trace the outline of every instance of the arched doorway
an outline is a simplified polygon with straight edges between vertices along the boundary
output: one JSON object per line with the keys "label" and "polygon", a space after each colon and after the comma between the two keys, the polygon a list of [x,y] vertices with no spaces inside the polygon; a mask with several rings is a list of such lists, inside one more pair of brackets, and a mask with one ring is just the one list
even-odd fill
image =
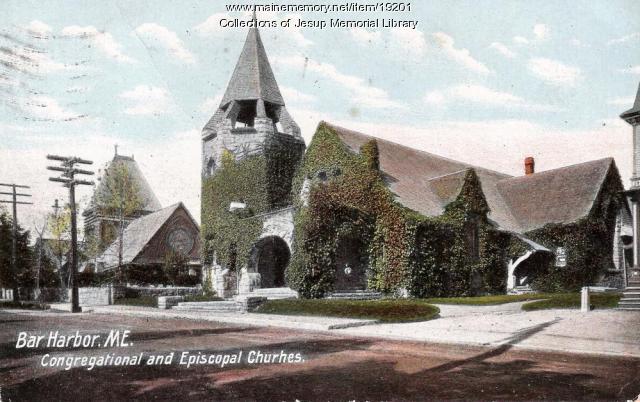
{"label": "arched doorway", "polygon": [[339,243],[336,253],[336,258],[334,290],[339,291],[345,291],[362,290],[366,288],[366,272],[367,260],[362,252],[364,245],[360,239],[354,238],[344,238]]}
{"label": "arched doorway", "polygon": [[285,287],[285,271],[290,259],[290,251],[286,242],[281,238],[277,236],[270,236],[264,238],[257,242],[254,248],[253,258],[253,270],[260,274],[261,282],[261,288]]}

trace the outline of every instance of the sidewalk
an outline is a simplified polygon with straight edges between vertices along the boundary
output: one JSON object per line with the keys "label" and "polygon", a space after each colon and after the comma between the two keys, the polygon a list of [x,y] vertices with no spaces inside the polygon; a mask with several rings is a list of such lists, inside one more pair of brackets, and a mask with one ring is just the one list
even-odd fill
{"label": "sidewalk", "polygon": [[250,313],[216,313],[161,310],[155,308],[113,305],[87,308],[98,314],[119,314],[159,318],[177,318],[218,322],[243,325],[281,327],[299,330],[325,331],[352,336],[451,344],[489,346],[504,346],[528,349],[590,354],[640,357],[640,312],[611,310],[597,310],[582,314],[579,310],[560,309],[525,312],[520,309],[522,303],[509,303],[495,306],[438,305],[441,311],[440,318],[429,321],[412,323],[382,324],[369,320],[323,317],[274,315]]}
{"label": "sidewalk", "polygon": [[423,322],[399,324],[381,324],[364,328],[350,328],[335,332],[351,335],[402,340],[488,346],[501,346],[506,345],[529,349],[591,354],[640,357],[640,312],[606,309],[582,313],[578,310],[570,309],[559,309],[524,312],[519,307],[524,303],[511,303],[495,306],[475,306],[437,305],[441,310],[440,319]]}
{"label": "sidewalk", "polygon": [[224,323],[257,326],[266,326],[319,331],[324,331],[376,324],[377,320],[369,320],[329,317],[297,316],[263,314],[251,313],[221,313],[162,310],[155,308],[115,305],[107,306],[91,307],[92,311],[99,314],[122,314],[145,317],[166,318],[178,318],[194,320],[214,321]]}

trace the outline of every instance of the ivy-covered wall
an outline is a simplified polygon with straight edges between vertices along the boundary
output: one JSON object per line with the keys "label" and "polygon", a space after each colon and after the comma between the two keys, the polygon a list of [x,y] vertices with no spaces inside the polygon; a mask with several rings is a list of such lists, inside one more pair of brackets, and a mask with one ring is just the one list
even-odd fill
{"label": "ivy-covered wall", "polygon": [[529,238],[547,247],[555,252],[557,247],[565,248],[567,256],[567,262],[565,267],[556,267],[553,259],[545,266],[541,266],[534,278],[533,285],[535,289],[546,291],[556,291],[579,290],[582,286],[596,284],[601,278],[602,274],[609,269],[613,269],[613,245],[616,216],[624,202],[623,189],[616,166],[612,165],[608,174],[595,201],[593,209],[588,216],[574,223],[566,224],[551,224],[525,234]]}
{"label": "ivy-covered wall", "polygon": [[[262,153],[237,160],[230,150],[223,153],[221,165],[212,176],[202,180],[202,224],[201,233],[203,241],[203,256],[205,264],[211,263],[211,256],[216,253],[218,262],[230,268],[240,268],[248,260],[251,249],[261,233],[263,220],[256,216],[291,204],[291,187],[292,179],[304,152],[304,143],[297,141],[289,141],[285,135],[276,133],[262,144]],[[230,202],[242,202],[246,204],[246,209],[233,212],[229,211]]]}
{"label": "ivy-covered wall", "polygon": [[[222,165],[213,176],[203,180],[202,199],[202,217],[203,255],[207,260],[215,250],[219,262],[231,268],[239,268],[248,260],[251,250],[261,233],[263,220],[255,216],[293,204],[295,208],[293,249],[291,261],[285,273],[287,285],[299,291],[301,297],[314,298],[321,297],[345,284],[343,269],[353,265],[355,275],[363,275],[362,286],[387,293],[406,292],[413,297],[458,296],[505,293],[508,261],[525,253],[530,246],[511,234],[497,230],[487,219],[489,208],[474,169],[464,171],[460,191],[455,200],[447,205],[440,216],[427,217],[406,208],[396,202],[379,169],[379,153],[375,139],[365,143],[357,153],[349,149],[330,126],[321,122],[304,157],[303,145],[283,139],[264,143],[262,154],[247,157],[237,162],[229,151],[224,155]],[[616,215],[623,202],[620,178],[613,165],[588,217],[572,224],[551,224],[524,235],[554,251],[556,247],[565,247],[568,255],[567,267],[555,268],[551,253],[535,259],[534,289],[553,291],[571,290],[596,282],[603,271],[612,266],[612,242]],[[248,208],[235,212],[229,212],[230,202],[245,202]]]}
{"label": "ivy-covered wall", "polygon": [[[363,145],[359,153],[350,151],[328,125],[320,124],[305,156],[303,164],[296,177],[293,189],[294,194],[299,194],[306,180],[309,190],[307,204],[297,200],[297,213],[295,219],[295,238],[293,259],[287,272],[288,284],[299,291],[303,297],[321,297],[334,289],[335,276],[338,272],[337,255],[341,242],[356,237],[365,245],[359,252],[368,268],[366,273],[368,288],[388,293],[406,289],[413,296],[420,297],[504,292],[505,288],[506,258],[509,236],[492,228],[486,217],[489,210],[478,179],[473,169],[466,172],[462,189],[457,199],[446,207],[445,213],[438,217],[424,217],[398,204],[384,182],[379,170],[377,143],[374,139]],[[471,244],[470,237],[476,236],[477,240]]]}

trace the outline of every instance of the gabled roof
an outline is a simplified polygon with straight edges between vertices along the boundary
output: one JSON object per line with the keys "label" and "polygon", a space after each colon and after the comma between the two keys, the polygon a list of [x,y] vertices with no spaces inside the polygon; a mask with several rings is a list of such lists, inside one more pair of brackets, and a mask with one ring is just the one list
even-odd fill
{"label": "gabled roof", "polygon": [[640,115],[640,84],[639,84],[637,93],[633,107],[620,115],[621,118],[626,120],[626,119],[631,117]]}
{"label": "gabled roof", "polygon": [[[136,258],[153,237],[179,208],[185,208],[181,202],[134,220],[125,228],[123,235],[123,252],[122,254],[123,264],[129,264]],[[98,261],[104,263],[105,268],[110,268],[118,265],[118,258],[119,236],[103,253],[98,259]]]}
{"label": "gabled roof", "polygon": [[511,178],[498,182],[498,188],[519,225],[520,231],[524,232],[538,228],[550,223],[569,223],[574,222],[589,214],[613,162],[613,158],[605,158],[537,173],[530,175]]}
{"label": "gabled roof", "polygon": [[[488,217],[502,230],[523,233],[543,226],[548,223],[567,223],[574,222],[589,214],[605,179],[613,164],[612,157],[537,173],[531,175],[516,177],[442,157],[377,138],[380,166],[389,188],[396,196],[396,200],[404,206],[427,216],[436,216],[444,213],[444,207],[455,199],[461,191],[466,171],[472,168],[476,173],[490,209]],[[360,146],[374,137],[333,125],[327,124],[352,151],[359,152]]]}
{"label": "gabled roof", "polygon": [[[397,201],[409,208],[427,216],[436,216],[442,214],[445,206],[457,196],[462,186],[466,169],[474,169],[482,185],[483,191],[491,210],[489,218],[503,225],[508,229],[514,229],[515,220],[504,205],[504,201],[496,188],[496,183],[511,176],[498,172],[457,161],[381,139],[377,138],[379,152],[380,168],[385,174],[390,189],[396,196]],[[352,151],[359,152],[360,146],[374,137],[337,126],[328,124]]]}
{"label": "gabled roof", "polygon": [[284,101],[279,89],[267,57],[258,29],[253,26],[249,31],[243,48],[225,93],[221,102],[221,107],[234,100],[255,100],[259,99],[280,105],[284,105]]}
{"label": "gabled roof", "polygon": [[[117,164],[124,164],[132,177],[133,182],[135,182],[139,190],[142,201],[141,210],[149,212],[157,211],[162,207],[156,196],[138,166],[135,160],[131,157],[116,154],[105,171],[103,176],[112,171]],[[92,205],[96,205],[96,198],[107,191],[106,185],[101,180],[95,190],[91,203]]]}

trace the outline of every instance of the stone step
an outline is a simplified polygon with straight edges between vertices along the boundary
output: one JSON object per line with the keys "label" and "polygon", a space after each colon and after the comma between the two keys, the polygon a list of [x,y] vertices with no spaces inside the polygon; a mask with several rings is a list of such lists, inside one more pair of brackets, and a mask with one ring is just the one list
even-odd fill
{"label": "stone step", "polygon": [[616,310],[635,311],[640,311],[640,305],[626,305],[628,306],[623,305],[617,307]]}
{"label": "stone step", "polygon": [[627,299],[623,298],[619,300],[619,305],[627,305],[636,304],[640,305],[640,299],[635,298],[633,299]]}
{"label": "stone step", "polygon": [[359,300],[369,300],[380,299],[384,296],[379,292],[360,290],[356,290],[352,291],[346,291],[332,292],[325,298],[330,299],[336,299]]}
{"label": "stone step", "polygon": [[290,288],[285,287],[283,288],[262,288],[253,290],[249,295],[260,297],[265,297],[270,300],[277,299],[281,299],[298,298],[298,293]]}
{"label": "stone step", "polygon": [[207,312],[237,312],[245,310],[242,304],[235,301],[212,301],[210,302],[181,302],[176,306],[173,307],[172,310],[188,311]]}

